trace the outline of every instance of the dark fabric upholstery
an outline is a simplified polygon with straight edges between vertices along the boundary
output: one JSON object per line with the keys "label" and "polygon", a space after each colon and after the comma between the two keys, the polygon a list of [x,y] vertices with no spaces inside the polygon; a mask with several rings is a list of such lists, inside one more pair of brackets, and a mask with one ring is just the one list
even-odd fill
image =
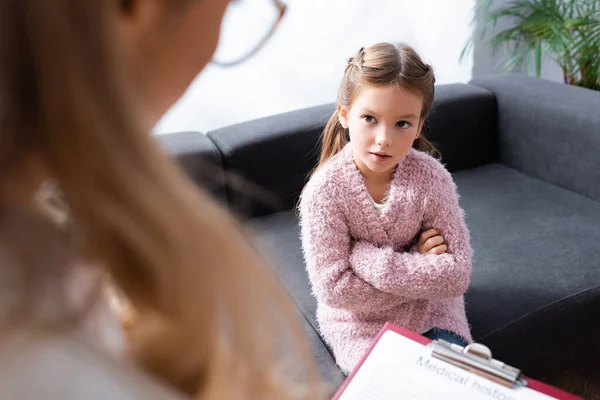
{"label": "dark fabric upholstery", "polygon": [[262,215],[292,208],[310,170],[315,166],[320,149],[318,145],[320,134],[334,110],[334,104],[329,104],[256,120],[216,130],[208,133],[223,155],[224,166],[231,174],[228,179],[240,178],[245,181],[240,184],[239,179],[228,181],[228,197],[232,208],[240,217]]}
{"label": "dark fabric upholstery", "polygon": [[209,192],[219,201],[223,204],[227,203],[225,187],[225,175],[219,150],[211,140],[204,134],[200,132],[179,132],[175,133],[155,136],[166,151],[173,156],[194,182]]}
{"label": "dark fabric upholstery", "polygon": [[474,338],[490,346],[503,361],[525,366],[557,344],[578,340],[578,333],[586,331],[598,325],[594,317],[600,308],[600,261],[596,255],[600,238],[600,204],[585,197],[526,175],[501,165],[490,165],[455,174],[472,239],[474,254],[472,282],[466,297],[468,315]]}
{"label": "dark fabric upholstery", "polygon": [[600,201],[600,111],[600,92],[562,84],[516,75],[507,75],[476,79],[471,82],[476,85],[487,89],[494,93],[497,100],[500,138],[500,150],[502,163],[526,173]]}
{"label": "dark fabric upholstery", "polygon": [[304,264],[304,260],[299,235],[300,233],[295,211],[287,211],[268,215],[251,220],[248,226],[254,233],[258,246],[267,256],[275,272],[297,304],[300,310],[313,325],[317,327],[315,316],[316,312],[316,302],[312,294]]}
{"label": "dark fabric upholstery", "polygon": [[[596,315],[600,306],[600,262],[596,256],[597,244],[600,240],[600,204],[572,192],[562,189],[498,164],[493,164],[453,174],[461,196],[461,205],[465,210],[474,250],[474,265],[471,285],[466,297],[468,315],[474,337],[494,349],[494,354],[508,362],[519,364],[530,362],[554,344],[577,339],[576,331],[589,329],[595,322],[591,316]],[[315,319],[316,302],[310,291],[310,287],[304,266],[296,217],[293,210],[254,219],[250,226],[256,234],[260,249],[268,254],[275,272],[313,327],[318,329]]]}
{"label": "dark fabric upholstery", "polygon": [[496,107],[494,95],[486,90],[471,85],[459,84],[437,86],[436,91],[436,97],[432,111],[426,121],[423,131],[426,136],[438,149],[442,155],[442,161],[451,172],[475,167],[497,161]]}

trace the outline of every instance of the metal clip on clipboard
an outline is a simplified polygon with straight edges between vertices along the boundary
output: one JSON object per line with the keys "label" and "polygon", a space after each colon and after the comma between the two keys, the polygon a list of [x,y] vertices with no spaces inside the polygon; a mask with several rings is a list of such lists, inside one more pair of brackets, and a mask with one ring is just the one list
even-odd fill
{"label": "metal clip on clipboard", "polygon": [[482,344],[474,343],[464,347],[441,340],[436,340],[431,343],[433,357],[444,361],[505,386],[511,388],[515,386],[527,386],[527,382],[524,378],[520,370],[492,358],[492,354],[489,348]]}

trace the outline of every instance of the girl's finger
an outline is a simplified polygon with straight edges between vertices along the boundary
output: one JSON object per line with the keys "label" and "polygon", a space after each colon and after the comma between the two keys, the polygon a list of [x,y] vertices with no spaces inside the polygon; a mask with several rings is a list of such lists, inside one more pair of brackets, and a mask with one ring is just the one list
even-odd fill
{"label": "girl's finger", "polygon": [[423,245],[427,240],[434,236],[439,235],[439,231],[436,229],[431,228],[421,233],[419,240],[419,245]]}
{"label": "girl's finger", "polygon": [[433,254],[438,255],[447,252],[448,248],[446,244],[442,244],[442,245],[437,246],[428,251],[427,254]]}
{"label": "girl's finger", "polygon": [[445,239],[440,235],[437,235],[430,238],[424,243],[423,247],[427,250],[433,249],[435,247],[441,245],[445,243]]}

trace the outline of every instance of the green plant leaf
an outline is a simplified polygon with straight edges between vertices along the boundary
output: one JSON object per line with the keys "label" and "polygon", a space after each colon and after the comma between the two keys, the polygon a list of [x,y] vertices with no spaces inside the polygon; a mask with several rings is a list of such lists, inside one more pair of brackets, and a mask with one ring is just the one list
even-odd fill
{"label": "green plant leaf", "polygon": [[[501,48],[505,49],[507,54],[502,65],[502,70],[514,68],[518,65],[524,66],[530,74],[541,75],[542,61],[546,59],[555,61],[569,78],[574,80],[576,84],[586,87],[600,89],[600,0],[514,0],[495,9],[491,7],[496,4],[491,0],[482,0],[477,3],[472,21],[473,35],[461,54],[462,59],[469,45],[485,40],[491,47],[494,54]],[[497,30],[500,21],[508,21],[509,28]]]}
{"label": "green plant leaf", "polygon": [[535,51],[535,59],[536,75],[539,79],[541,77],[542,57],[542,43],[537,41]]}

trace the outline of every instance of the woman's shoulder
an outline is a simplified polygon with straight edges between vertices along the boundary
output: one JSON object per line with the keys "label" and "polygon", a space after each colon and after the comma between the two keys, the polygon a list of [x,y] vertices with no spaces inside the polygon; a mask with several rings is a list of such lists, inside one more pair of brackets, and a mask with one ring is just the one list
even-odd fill
{"label": "woman's shoulder", "polygon": [[0,398],[13,398],[80,399],[100,400],[109,399],[165,399],[174,400],[182,398],[179,394],[166,388],[133,366],[119,361],[74,335],[63,334],[59,336],[50,336],[20,332],[3,339],[0,349]]}

